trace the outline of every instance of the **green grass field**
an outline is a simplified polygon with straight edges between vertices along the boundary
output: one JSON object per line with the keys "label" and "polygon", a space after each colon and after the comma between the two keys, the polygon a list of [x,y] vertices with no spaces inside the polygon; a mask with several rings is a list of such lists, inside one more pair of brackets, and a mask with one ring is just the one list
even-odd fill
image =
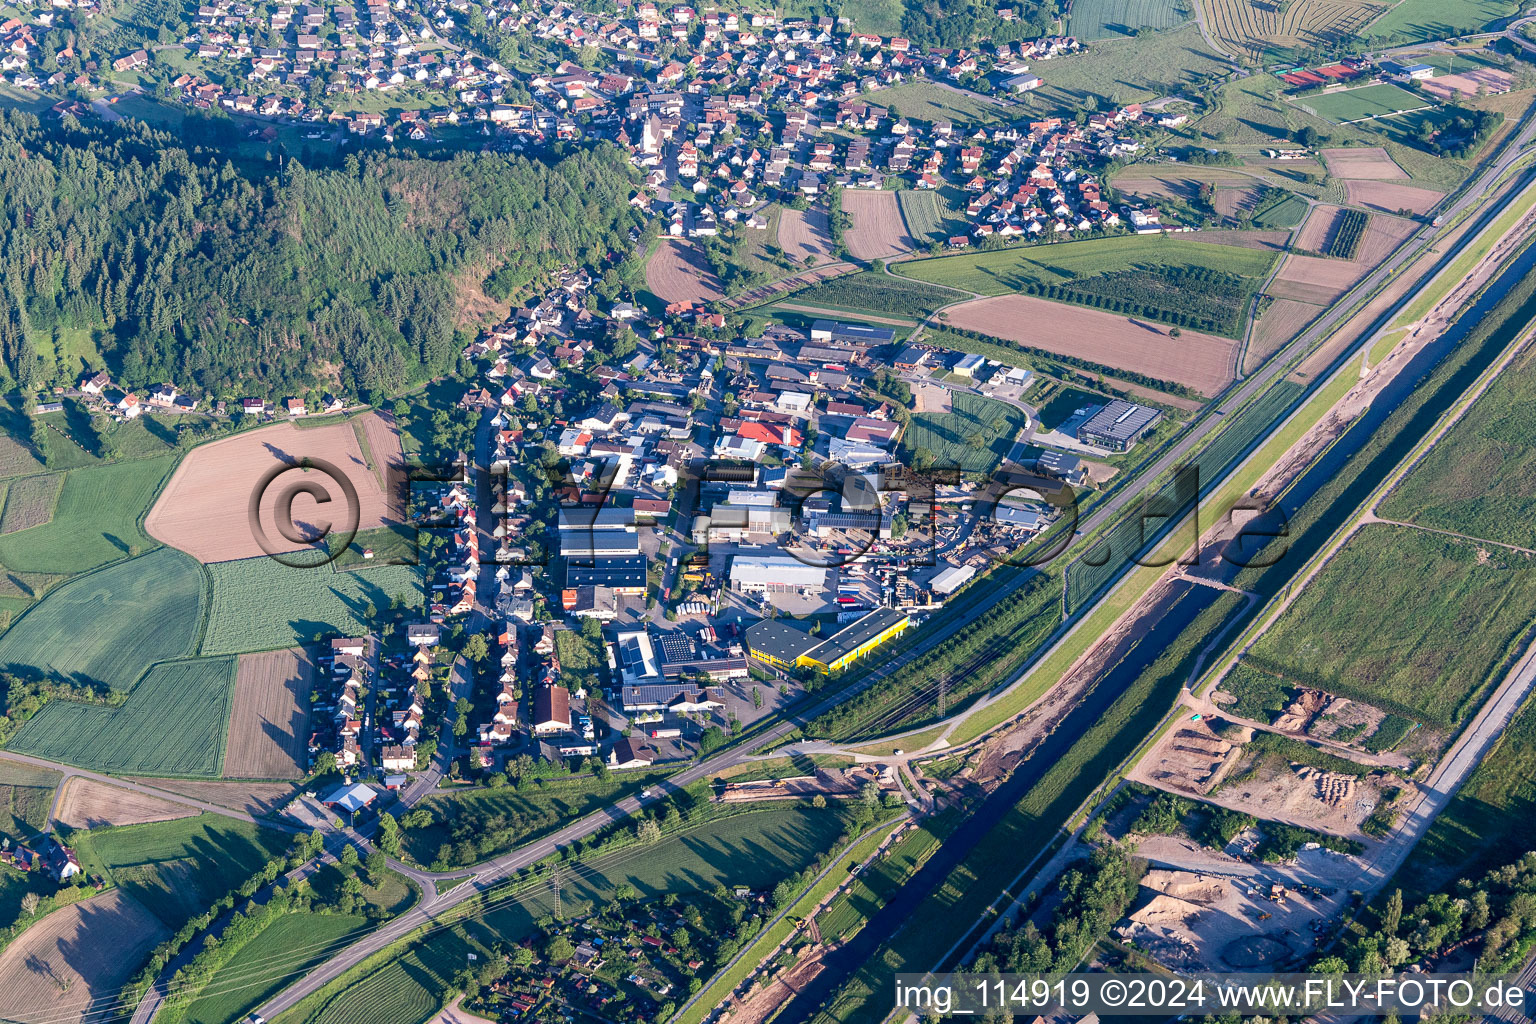
{"label": "green grass field", "polygon": [[26,723],[8,747],[24,753],[106,772],[160,776],[220,776],[237,659],[231,656],[162,663],[154,666],[120,707],[112,708],[53,700]]}
{"label": "green grass field", "polygon": [[0,835],[25,836],[32,832],[39,832],[46,827],[48,814],[54,794],[61,779],[60,773],[12,761],[0,760]]}
{"label": "green grass field", "polygon": [[1460,420],[1414,468],[1381,505],[1380,514],[1386,518],[1487,539],[1524,548],[1536,548],[1536,494],[1531,481],[1536,478],[1536,386],[1536,350],[1527,349],[1498,377]]}
{"label": "green grass field", "polygon": [[969,234],[969,223],[965,216],[965,209],[968,201],[967,194],[959,187],[947,185],[937,190],[918,190],[906,189],[897,193],[898,203],[910,235],[918,242],[943,243],[953,236]]}
{"label": "green grass field", "polygon": [[835,309],[861,310],[886,318],[924,316],[938,307],[964,299],[965,295],[949,288],[871,271],[866,271],[829,280],[780,299],[784,303],[831,307]]}
{"label": "green grass field", "polygon": [[3,514],[0,514],[0,534],[7,534],[42,525],[51,520],[60,488],[64,478],[61,474],[43,474],[11,480],[5,485]]}
{"label": "green grass field", "polygon": [[1357,532],[1308,584],[1282,616],[1258,639],[1247,656],[1253,664],[1292,685],[1312,686],[1362,700],[1419,721],[1446,727],[1460,723],[1476,709],[1528,630],[1536,608],[1536,577],[1530,557],[1495,549],[1481,555],[1477,545],[1412,529],[1372,524]]}
{"label": "green grass field", "polygon": [[1195,24],[1190,23],[1162,32],[1143,32],[1138,38],[1106,39],[1092,44],[1079,53],[1055,58],[1035,68],[1045,84],[1022,97],[1023,109],[1028,115],[1061,114],[1069,117],[1095,103],[1102,110],[1178,93],[1181,86],[1227,75],[1230,63],[1209,49]]}
{"label": "green grass field", "polygon": [[1012,405],[964,392],[953,392],[951,413],[915,413],[900,442],[904,452],[908,453],[916,467],[941,466],[957,466],[965,473],[990,473],[1008,454],[1018,433],[1027,423],[1027,415]]}
{"label": "green grass field", "polygon": [[21,532],[0,534],[0,563],[11,569],[31,572],[77,573],[160,546],[143,532],[139,524],[177,460],[169,454],[71,470],[66,474],[50,521]]}
{"label": "green grass field", "polygon": [[818,928],[826,941],[837,941],[855,934],[880,907],[915,873],[959,822],[958,814],[947,812],[934,818],[925,820],[890,847],[820,913],[817,920]]}
{"label": "green grass field", "polygon": [[1086,41],[1129,38],[1131,31],[1139,29],[1169,29],[1181,25],[1187,18],[1172,0],[1074,0],[1067,26],[1067,32]]}
{"label": "green grass field", "polygon": [[1301,223],[1309,209],[1305,200],[1295,195],[1288,195],[1278,202],[1255,211],[1252,219],[1255,226],[1261,228],[1288,229],[1293,228]]}
{"label": "green grass field", "polygon": [[947,120],[968,125],[991,123],[1002,119],[1004,111],[1000,105],[965,94],[934,82],[922,81],[909,81],[871,94],[868,98],[872,102],[898,112],[901,117],[927,122]]}
{"label": "green grass field", "polygon": [[210,564],[207,569],[212,581],[210,612],[202,653],[208,655],[269,650],[308,642],[321,634],[361,635],[374,626],[367,611],[371,605],[376,613],[387,608],[396,597],[404,597],[408,608],[423,607],[422,572],[421,566],[387,565],[336,573],[329,565],[311,569],[294,569],[263,557]]}
{"label": "green grass field", "polygon": [[1435,104],[1433,100],[1389,83],[1379,83],[1361,88],[1322,95],[1310,95],[1298,98],[1295,102],[1334,123],[1342,123],[1414,110]]}
{"label": "green grass field", "polygon": [[211,977],[205,987],[208,992],[187,1006],[185,1013],[187,1024],[231,1024],[275,994],[298,976],[327,959],[331,953],[365,933],[371,925],[366,918],[351,915],[298,913],[278,917]]}
{"label": "green grass field", "polygon": [[106,875],[141,902],[174,932],[260,868],[271,857],[283,853],[289,844],[287,835],[212,813],[164,822],[99,829],[74,834],[71,841],[87,871]]}
{"label": "green grass field", "polygon": [[[629,883],[644,896],[709,890],[719,884],[768,887],[807,865],[813,858],[831,848],[842,827],[842,816],[833,808],[819,810],[797,805],[764,808],[695,826],[649,847],[629,847],[568,868],[561,898],[567,918],[582,916],[620,884]],[[283,1018],[281,1024],[368,1024],[385,1019],[392,1024],[422,1024],[439,1010],[454,973],[468,962],[468,953],[487,958],[493,943],[515,942],[535,931],[534,920],[553,911],[553,899],[547,886],[537,885],[498,903],[502,905],[415,943],[406,954],[319,999],[303,1003]]]}
{"label": "green grass field", "polygon": [[1436,40],[1485,30],[1495,22],[1519,14],[1522,5],[1514,0],[1403,0],[1362,30],[1361,36],[1375,45],[1386,44],[1393,45],[1424,40]]}
{"label": "green grass field", "polygon": [[891,270],[901,276],[987,295],[1012,294],[1028,281],[1041,285],[1064,284],[1075,279],[1131,270],[1141,265],[1212,269],[1255,279],[1263,278],[1275,262],[1275,253],[1229,246],[1216,246],[1164,236],[1125,235],[1051,244],[1029,245],[988,252],[973,252],[897,264]]}
{"label": "green grass field", "polygon": [[0,637],[0,666],[9,671],[103,683],[117,690],[130,690],[152,663],[193,655],[203,608],[204,579],[199,563],[180,551],[166,548],[112,565],[55,588]]}
{"label": "green grass field", "polygon": [[[474,856],[460,862],[467,864],[495,855],[665,778],[665,772],[615,773],[605,781],[586,776],[565,780],[546,780],[526,785],[520,789],[477,789],[431,797],[420,805],[436,814],[457,816],[472,814],[501,817],[509,823],[509,830],[500,843],[478,850]],[[430,826],[405,832],[405,851],[419,863],[429,864],[451,853],[450,826],[439,821]]]}

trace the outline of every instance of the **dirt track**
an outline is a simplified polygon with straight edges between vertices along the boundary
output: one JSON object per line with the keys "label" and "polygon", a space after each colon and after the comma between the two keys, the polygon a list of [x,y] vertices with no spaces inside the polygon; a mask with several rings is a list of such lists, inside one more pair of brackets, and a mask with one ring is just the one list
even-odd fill
{"label": "dirt track", "polygon": [[1185,385],[1207,394],[1215,394],[1231,380],[1236,341],[1193,331],[1183,331],[1178,339],[1168,336],[1168,328],[1123,316],[1023,295],[1006,295],[967,301],[946,309],[946,325],[976,331],[1065,355],[1070,355]]}
{"label": "dirt track", "polygon": [[309,732],[309,695],[314,679],[315,661],[302,647],[240,656],[224,766],[225,777],[265,779],[298,778],[307,768],[307,744]]}
{"label": "dirt track", "polygon": [[[323,503],[306,493],[295,494],[291,507],[293,524],[304,536],[314,536],[327,524],[339,531],[349,519],[343,489],[321,469],[297,469],[298,460],[309,457],[330,463],[354,487],[359,501],[358,530],[375,528],[389,521],[390,504],[379,476],[365,458],[351,423],[345,421],[303,430],[290,421],[242,433],[196,448],[182,461],[145,521],[146,533],[207,563],[268,554],[253,531],[248,512],[250,499],[270,473],[286,469],[261,491],[260,522],[274,551],[301,551],[308,546],[286,540],[274,514],[280,499],[298,486],[319,486],[329,498]],[[366,428],[373,459],[402,461],[398,436],[390,426],[382,423]]]}

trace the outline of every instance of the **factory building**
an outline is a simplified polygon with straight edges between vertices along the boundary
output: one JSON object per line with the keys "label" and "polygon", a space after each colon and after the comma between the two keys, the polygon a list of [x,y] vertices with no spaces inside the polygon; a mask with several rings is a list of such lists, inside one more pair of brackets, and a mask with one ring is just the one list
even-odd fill
{"label": "factory building", "polygon": [[829,638],[821,638],[779,620],[766,620],[746,629],[746,639],[749,653],[761,662],[786,670],[809,666],[824,674],[840,671],[883,644],[895,638],[911,626],[911,620],[907,613],[891,609],[878,609],[845,627]]}

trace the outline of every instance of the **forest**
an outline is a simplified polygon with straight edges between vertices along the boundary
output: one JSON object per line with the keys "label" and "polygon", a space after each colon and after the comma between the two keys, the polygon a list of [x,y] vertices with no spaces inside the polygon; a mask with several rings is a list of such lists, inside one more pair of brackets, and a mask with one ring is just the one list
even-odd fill
{"label": "forest", "polygon": [[27,388],[70,383],[78,366],[57,358],[74,337],[91,333],[108,370],[128,388],[172,380],[184,390],[215,395],[300,393],[319,386],[375,401],[453,367],[462,346],[458,293],[479,294],[481,281],[494,275],[503,301],[561,264],[598,265],[628,245],[627,232],[638,223],[628,203],[634,180],[621,152],[612,146],[578,150],[551,164],[518,156],[464,153],[441,158],[378,154],[350,155],[336,169],[310,169],[292,158],[271,169],[243,170],[216,151],[194,147],[134,120],[85,125],[70,117],[45,123],[29,113],[0,114],[0,352],[6,377]]}

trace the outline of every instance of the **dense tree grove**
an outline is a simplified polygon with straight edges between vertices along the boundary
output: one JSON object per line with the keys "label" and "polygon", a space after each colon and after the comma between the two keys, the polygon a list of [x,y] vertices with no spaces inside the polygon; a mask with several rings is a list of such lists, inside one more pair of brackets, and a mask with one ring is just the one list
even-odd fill
{"label": "dense tree grove", "polygon": [[211,151],[185,149],[173,137],[128,119],[111,125],[41,122],[31,114],[9,112],[0,117],[0,352],[8,374],[24,385],[46,384],[73,370],[56,366],[54,341],[62,332],[104,328],[100,341],[110,369],[131,387],[167,379],[217,395],[335,387],[375,399],[451,367],[457,356],[455,287],[496,275],[522,285],[562,263],[594,264],[624,245],[636,220],[628,204],[633,179],[620,151],[608,146],[575,152],[551,165],[517,156],[466,154],[437,159],[378,154],[348,157],[339,170],[310,170],[293,160],[258,177]]}

